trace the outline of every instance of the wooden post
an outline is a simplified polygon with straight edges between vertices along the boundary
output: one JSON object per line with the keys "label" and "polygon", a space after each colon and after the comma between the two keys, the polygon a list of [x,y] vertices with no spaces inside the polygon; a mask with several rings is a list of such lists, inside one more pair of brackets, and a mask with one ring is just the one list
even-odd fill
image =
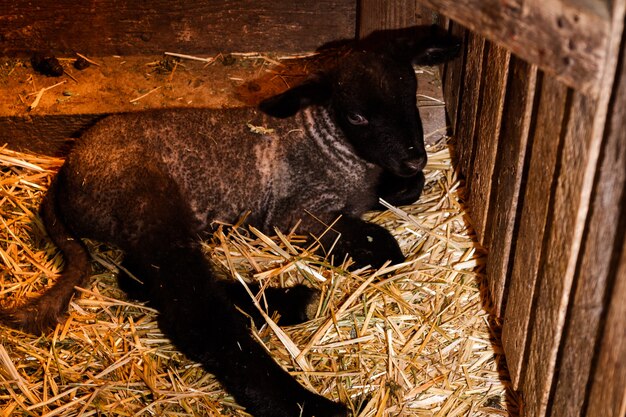
{"label": "wooden post", "polygon": [[[463,79],[463,70],[466,57],[464,51],[460,57],[446,64],[442,77],[442,83],[443,91],[451,133],[454,135],[456,131],[456,127],[457,115],[460,104],[463,91],[461,87],[461,83]],[[467,42],[468,32],[466,28],[454,22],[449,21],[450,33],[462,39],[464,46]]]}

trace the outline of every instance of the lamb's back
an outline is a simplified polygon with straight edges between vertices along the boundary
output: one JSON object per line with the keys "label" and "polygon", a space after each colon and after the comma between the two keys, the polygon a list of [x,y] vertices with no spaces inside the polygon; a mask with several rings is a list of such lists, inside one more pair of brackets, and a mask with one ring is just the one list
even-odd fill
{"label": "lamb's back", "polygon": [[169,110],[115,115],[103,120],[86,133],[68,159],[68,167],[76,186],[84,190],[85,202],[97,200],[98,216],[106,218],[106,208],[120,205],[119,201],[130,200],[149,175],[172,179],[177,185],[181,198],[193,213],[200,228],[206,228],[212,221],[235,222],[244,214],[248,214],[250,222],[264,228],[290,225],[280,224],[288,211],[322,210],[333,211],[341,210],[362,185],[346,182],[346,173],[321,154],[307,135],[302,118],[275,119],[249,108],[216,110],[198,109]]}

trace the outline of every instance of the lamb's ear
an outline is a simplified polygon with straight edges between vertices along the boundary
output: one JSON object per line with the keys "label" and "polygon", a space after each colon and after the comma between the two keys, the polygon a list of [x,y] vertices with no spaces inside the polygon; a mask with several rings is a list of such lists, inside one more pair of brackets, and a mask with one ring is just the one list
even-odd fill
{"label": "lamb's ear", "polygon": [[424,39],[417,48],[414,49],[414,53],[411,58],[411,62],[418,65],[427,65],[431,66],[441,64],[457,57],[461,50],[461,41],[457,38],[447,34],[446,35]]}
{"label": "lamb's ear", "polygon": [[294,115],[300,110],[310,105],[320,104],[324,104],[329,101],[332,94],[332,86],[329,75],[321,74],[316,74],[300,84],[287,90],[282,93],[264,100],[259,105],[259,109],[263,112],[271,116],[279,118],[286,118]]}
{"label": "lamb's ear", "polygon": [[374,50],[398,60],[411,62],[420,65],[438,65],[454,58],[460,53],[462,43],[460,39],[447,33],[444,29],[436,25],[429,26],[417,26],[393,30],[376,31],[362,40],[365,48]]}

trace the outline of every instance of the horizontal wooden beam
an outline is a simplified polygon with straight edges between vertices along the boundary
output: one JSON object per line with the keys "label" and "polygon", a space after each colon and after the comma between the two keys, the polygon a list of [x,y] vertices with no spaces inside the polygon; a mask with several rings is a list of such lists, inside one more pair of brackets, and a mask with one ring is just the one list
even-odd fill
{"label": "horizontal wooden beam", "polygon": [[356,2],[352,0],[320,0],[313,2],[296,2],[283,0],[201,0],[192,2],[181,0],[154,0],[149,2],[104,0],[93,2],[78,2],[70,0],[60,0],[53,2],[34,2],[27,0],[2,1],[0,16],[0,55],[14,56],[33,50],[52,50],[58,53],[78,52],[96,56],[157,54],[167,50],[185,53],[211,53],[235,51],[270,51],[293,52],[309,51],[326,42],[340,38],[354,38],[356,29]]}
{"label": "horizontal wooden beam", "polygon": [[[527,61],[536,65],[559,80],[581,92],[594,97],[598,95],[604,66],[606,61],[611,29],[611,19],[609,11],[598,7],[585,7],[583,1],[569,2],[562,0],[528,0],[524,2],[517,0],[419,0],[420,3],[458,22],[484,37],[505,47],[514,54]],[[593,2],[601,5],[605,2]]]}

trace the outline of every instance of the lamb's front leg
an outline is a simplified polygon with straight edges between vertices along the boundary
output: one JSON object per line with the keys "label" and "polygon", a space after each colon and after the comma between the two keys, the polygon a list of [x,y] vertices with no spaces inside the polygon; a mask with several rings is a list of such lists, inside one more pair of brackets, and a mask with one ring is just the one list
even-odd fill
{"label": "lamb's front leg", "polygon": [[[346,256],[350,256],[354,261],[355,267],[359,268],[368,265],[377,268],[381,266],[389,260],[393,264],[404,262],[405,258],[396,240],[389,231],[382,227],[373,223],[367,222],[355,217],[343,216],[333,225],[333,230],[339,232],[340,236],[335,245],[333,250],[334,252],[335,262],[341,262]],[[334,242],[331,235],[322,239],[322,243],[325,248]]]}
{"label": "lamb's front leg", "polygon": [[337,213],[332,215],[324,216],[324,220],[333,225],[330,229],[326,228],[316,219],[303,220],[300,231],[309,233],[320,242],[326,254],[332,249],[331,255],[335,265],[341,264],[347,257],[352,257],[356,269],[369,265],[375,268],[382,266],[385,262],[389,261],[393,264],[404,262],[405,258],[396,240],[389,231],[380,226],[349,215]]}

